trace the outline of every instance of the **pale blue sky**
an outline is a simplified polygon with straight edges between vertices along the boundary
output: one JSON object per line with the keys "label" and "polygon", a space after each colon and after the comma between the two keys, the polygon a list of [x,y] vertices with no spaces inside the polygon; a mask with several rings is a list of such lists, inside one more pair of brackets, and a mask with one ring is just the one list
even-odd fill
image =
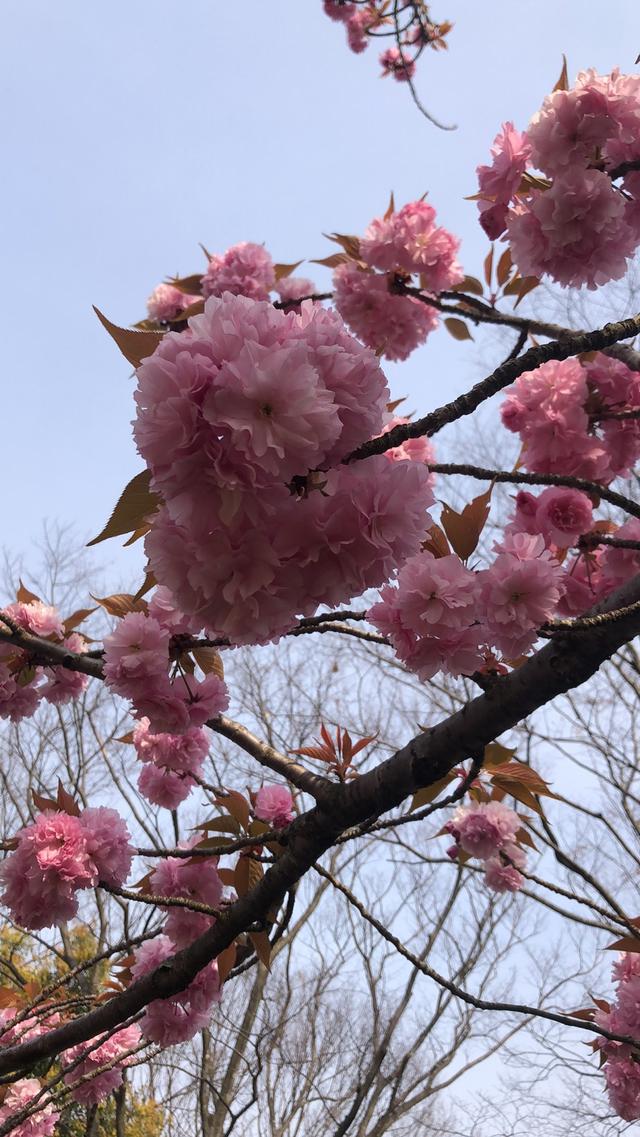
{"label": "pale blue sky", "polygon": [[[474,175],[503,119],[523,126],[557,78],[564,49],[573,73],[583,66],[632,68],[640,45],[636,3],[613,0],[604,8],[584,0],[475,3],[444,0],[432,9],[435,17],[455,20],[448,53],[424,55],[416,83],[433,114],[460,125],[455,133],[437,131],[418,115],[401,83],[380,80],[374,50],[356,58],[345,48],[342,29],[324,17],[320,0],[182,0],[110,0],[109,4],[72,0],[3,0],[0,76],[4,176],[1,187],[2,307],[4,318],[3,458],[5,463],[2,544],[25,550],[46,517],[76,523],[81,534],[96,533],[126,480],[141,467],[130,437],[131,387],[128,369],[91,312],[94,302],[116,322],[128,323],[143,315],[146,295],[166,273],[194,271],[202,263],[198,240],[217,252],[242,239],[264,241],[277,260],[290,261],[329,253],[321,231],[358,232],[386,206],[391,187],[399,204],[428,191],[443,223],[462,236],[465,270],[477,273],[486,248],[473,204],[462,200],[475,189]],[[410,392],[410,405],[422,411],[468,385],[479,371],[473,344],[456,345],[441,331],[405,365],[387,368],[396,396]]]}

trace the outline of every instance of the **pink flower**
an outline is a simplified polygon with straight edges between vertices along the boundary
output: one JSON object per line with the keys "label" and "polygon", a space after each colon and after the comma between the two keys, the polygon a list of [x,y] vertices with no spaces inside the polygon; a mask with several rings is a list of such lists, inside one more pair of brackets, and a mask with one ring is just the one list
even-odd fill
{"label": "pink flower", "polygon": [[534,192],[526,204],[522,201],[509,215],[507,230],[513,258],[523,276],[540,276],[546,273],[563,286],[579,287],[585,284],[592,290],[625,274],[628,259],[634,254],[638,238],[634,228],[627,218],[627,203],[606,174],[596,170],[571,169],[557,177],[549,189]]}
{"label": "pink flower", "polygon": [[601,76],[592,70],[580,73],[573,89],[566,91],[556,91],[546,97],[541,109],[533,118],[529,127],[534,163],[548,175],[557,175],[568,168],[585,168],[604,157],[612,165],[638,156],[638,132],[640,128],[640,82],[637,76],[621,76],[617,70],[609,76]]}
{"label": "pink flower", "polygon": [[495,857],[498,852],[514,842],[517,832],[520,827],[520,820],[514,811],[500,802],[494,801],[487,803],[480,803],[459,807],[453,815],[452,824],[457,843],[470,855],[483,859]]}
{"label": "pink flower", "polygon": [[200,775],[204,761],[209,751],[209,740],[205,731],[199,728],[187,730],[184,734],[173,735],[168,733],[151,733],[149,719],[144,717],[135,725],[133,733],[133,742],[139,759],[143,762],[166,768],[178,773]]}
{"label": "pink flower", "polygon": [[356,5],[346,0],[323,0],[323,5],[325,13],[333,20],[343,22],[348,21],[356,10]]}
{"label": "pink flower", "polygon": [[[124,1070],[129,1063],[126,1058],[108,1070],[98,1073],[99,1067],[109,1064],[137,1046],[140,1041],[141,1033],[139,1027],[133,1024],[118,1031],[111,1035],[103,1036],[105,1040],[97,1048],[94,1041],[87,1054],[87,1046],[78,1045],[63,1052],[62,1058],[66,1064],[74,1063],[86,1055],[70,1072],[64,1075],[64,1084],[72,1088],[71,1096],[74,1100],[86,1106],[97,1105],[122,1084]],[[91,1075],[91,1080],[75,1085],[79,1080]]]}
{"label": "pink flower", "polygon": [[212,255],[202,281],[202,292],[204,297],[221,296],[226,292],[236,295],[243,295],[255,300],[267,300],[270,291],[275,285],[275,273],[272,258],[263,246],[249,242],[242,242],[227,250],[223,256]]}
{"label": "pink flower", "polygon": [[366,50],[368,46],[368,39],[366,33],[370,24],[370,15],[365,11],[357,11],[348,18],[346,25],[348,44],[351,51],[358,54]]}
{"label": "pink flower", "polygon": [[404,360],[419,346],[425,342],[429,334],[438,324],[437,311],[416,298],[395,295],[390,291],[388,278],[384,275],[363,272],[354,264],[348,263],[339,266],[334,273],[334,302],[337,310],[354,333],[369,347],[391,360]]}
{"label": "pink flower", "polygon": [[[427,466],[435,462],[436,457],[433,445],[430,439],[425,436],[414,437],[403,442],[398,446],[385,450],[384,454],[387,459],[393,461],[413,461],[425,463]],[[386,435],[397,426],[409,423],[410,419],[403,417],[393,417],[385,426],[380,434]],[[429,485],[433,487],[436,475],[429,473]]]}
{"label": "pink flower", "polygon": [[143,796],[154,805],[173,810],[190,796],[191,791],[196,784],[195,780],[187,774],[177,773],[166,767],[161,767],[150,764],[143,767],[138,776],[138,789]]}
{"label": "pink flower", "polygon": [[485,632],[477,621],[479,594],[477,574],[465,568],[457,556],[452,554],[438,559],[426,551],[408,559],[399,572],[396,585],[385,586],[380,592],[380,601],[369,610],[368,618],[383,634],[387,635],[399,658],[424,681],[441,670],[453,674],[470,673],[482,665],[480,646]]}
{"label": "pink flower", "polygon": [[534,526],[534,532],[538,532],[544,537],[546,545],[553,545],[565,549],[576,542],[579,537],[591,529],[593,508],[590,499],[583,492],[569,488],[559,487],[550,487],[541,493],[537,499]]}
{"label": "pink flower", "polygon": [[[640,550],[628,549],[611,546],[607,546],[601,553],[600,565],[602,570],[604,586],[607,592],[616,589],[640,572]],[[615,538],[640,542],[640,519],[632,518],[611,535]]]}
{"label": "pink flower", "polygon": [[255,816],[261,820],[276,828],[285,828],[294,818],[292,795],[286,787],[278,785],[267,785],[260,788],[255,796],[254,807]]}
{"label": "pink flower", "polygon": [[20,683],[5,664],[0,663],[0,718],[7,718],[11,721],[16,723],[27,717],[33,715],[41,699],[41,689],[35,685],[39,677],[38,671],[30,683]]}
{"label": "pink flower", "polygon": [[199,296],[186,294],[171,284],[161,283],[156,287],[147,300],[147,311],[149,319],[160,323],[175,322],[186,309],[199,300]]}
{"label": "pink flower", "polygon": [[360,252],[363,260],[370,266],[386,272],[420,273],[423,287],[433,292],[439,292],[460,282],[464,274],[456,259],[460,241],[445,229],[434,225],[435,211],[426,201],[410,203],[388,217],[374,219],[368,228],[360,244]]}
{"label": "pink flower", "polygon": [[[201,970],[185,990],[169,998],[153,1000],[147,1007],[140,1024],[144,1036],[159,1045],[165,1047],[189,1040],[209,1023],[212,1005],[220,1000],[220,986],[217,965],[214,961]],[[136,951],[132,974],[135,980],[156,969],[176,952],[175,944],[165,934],[143,944]]]}
{"label": "pink flower", "polygon": [[[62,666],[46,667],[43,672],[47,677],[47,682],[39,689],[43,698],[53,705],[62,705],[79,698],[88,685],[88,676],[80,672]],[[63,644],[71,652],[82,654],[87,651],[87,645],[85,639],[77,633],[73,633],[64,639]]]}
{"label": "pink flower", "polygon": [[[10,1127],[11,1137],[52,1137],[55,1127],[60,1115],[58,1111],[52,1103],[42,1105],[38,1103],[34,1108],[35,1112],[21,1122]],[[11,1120],[30,1104],[42,1088],[41,1084],[36,1078],[25,1078],[17,1081],[9,1086],[0,1110],[0,1124],[4,1125]]]}
{"label": "pink flower", "polygon": [[148,684],[154,677],[165,676],[168,664],[170,633],[155,620],[140,612],[131,612],[121,619],[112,633],[104,639],[105,657],[104,673],[107,685],[117,693],[129,697],[133,686],[137,683]]}
{"label": "pink flower", "polygon": [[508,659],[514,659],[527,652],[535,643],[539,626],[554,616],[563,590],[563,569],[545,552],[543,537],[528,537],[524,534],[516,534],[505,545],[490,568],[480,573],[481,597],[489,642]]}
{"label": "pink flower", "polygon": [[78,905],[76,894],[78,890],[95,886],[99,876],[96,866],[89,853],[87,834],[79,818],[70,816],[65,813],[46,811],[17,833],[18,847],[8,855],[0,868],[0,874],[5,886],[2,898],[16,922],[27,928],[37,930],[67,921],[77,913]]}
{"label": "pink flower", "polygon": [[79,819],[86,838],[88,853],[96,868],[99,880],[108,886],[120,887],[127,880],[135,850],[130,843],[130,834],[122,817],[113,809],[102,807],[84,809]]}
{"label": "pink flower", "polygon": [[298,301],[305,297],[309,297],[317,292],[315,284],[310,279],[291,276],[285,276],[276,283],[275,289],[278,293],[282,301]]}
{"label": "pink flower", "polygon": [[18,626],[36,636],[43,638],[63,639],[64,634],[64,628],[59,614],[55,608],[37,600],[29,603],[17,602],[9,605],[3,610]]}
{"label": "pink flower", "polygon": [[619,984],[623,984],[632,978],[636,979],[640,977],[640,956],[636,953],[621,952],[618,959],[612,964],[612,977],[614,981]]}
{"label": "pink flower", "polygon": [[[212,908],[217,908],[222,898],[223,888],[217,870],[217,858],[196,857],[192,859],[170,858],[159,862],[151,876],[151,889],[156,896],[174,897],[201,902]],[[180,907],[166,907],[167,917],[163,931],[179,949],[185,947],[214,925],[215,918],[199,912]]]}
{"label": "pink flower", "polygon": [[169,632],[171,636],[187,634],[197,634],[201,629],[193,626],[193,620],[185,616],[177,607],[173,597],[167,588],[159,585],[155,590],[149,602],[148,611],[149,616],[158,622],[163,629]]}
{"label": "pink flower", "polygon": [[[514,865],[506,863],[499,855],[485,860],[485,882],[490,889],[499,893],[506,892],[515,892],[522,888],[525,879]],[[521,852],[516,845],[508,847],[505,851],[511,860],[515,860],[516,851]],[[525,867],[522,863],[519,867]]]}
{"label": "pink flower", "polygon": [[633,1121],[640,1118],[640,1065],[631,1057],[616,1057],[608,1060],[604,1068],[604,1074],[610,1103],[613,1110],[626,1121]]}
{"label": "pink flower", "polygon": [[379,57],[379,61],[383,69],[382,74],[384,78],[391,73],[395,79],[401,81],[408,81],[412,78],[415,71],[415,62],[402,53],[398,47],[392,47],[385,50]]}
{"label": "pink flower", "polygon": [[562,617],[581,615],[606,595],[610,590],[604,582],[601,570],[602,549],[595,549],[578,555],[565,563],[565,572],[563,580],[564,592],[558,607],[558,615]]}
{"label": "pink flower", "polygon": [[530,158],[530,146],[527,135],[517,131],[511,122],[503,123],[501,132],[495,137],[491,152],[494,161],[490,166],[482,165],[477,168],[479,190],[483,197],[478,203],[481,225],[491,240],[497,239],[505,231],[509,204],[513,201],[520,186],[522,178]]}

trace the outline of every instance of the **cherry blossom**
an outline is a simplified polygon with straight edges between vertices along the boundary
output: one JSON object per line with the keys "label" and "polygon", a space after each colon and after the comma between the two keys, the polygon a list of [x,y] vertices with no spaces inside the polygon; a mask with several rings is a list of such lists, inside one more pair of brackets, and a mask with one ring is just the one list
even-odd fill
{"label": "cherry blossom", "polygon": [[290,792],[286,787],[278,785],[267,785],[260,788],[255,795],[254,806],[255,816],[276,828],[285,828],[293,819],[293,800]]}
{"label": "cherry blossom", "polygon": [[[71,1095],[74,1100],[86,1106],[93,1106],[104,1100],[122,1084],[124,1070],[128,1064],[126,1057],[109,1069],[98,1074],[100,1067],[111,1063],[137,1046],[141,1037],[140,1027],[133,1024],[105,1037],[97,1047],[94,1039],[89,1050],[86,1046],[79,1045],[63,1052],[62,1058],[65,1065],[74,1064],[73,1069],[64,1075],[64,1083],[71,1088]],[[77,1083],[89,1076],[90,1080]]]}

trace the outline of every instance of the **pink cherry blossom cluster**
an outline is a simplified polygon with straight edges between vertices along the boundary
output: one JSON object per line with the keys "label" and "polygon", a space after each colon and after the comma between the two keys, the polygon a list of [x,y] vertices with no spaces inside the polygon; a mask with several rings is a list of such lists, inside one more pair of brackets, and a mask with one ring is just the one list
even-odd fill
{"label": "pink cherry blossom cluster", "polygon": [[[615,1112],[626,1121],[640,1120],[640,1051],[630,1045],[600,1037],[598,1046],[605,1059],[604,1074],[610,1103]],[[597,1025],[614,1033],[628,1036],[637,1039],[640,1047],[640,955],[622,952],[612,968],[612,976],[617,985],[616,999],[607,1011],[601,1008],[596,1011],[595,1018]]]}
{"label": "pink cherry blossom cluster", "polygon": [[576,359],[549,362],[520,376],[510,389],[501,409],[503,426],[519,435],[523,446],[521,459],[524,467],[534,472],[568,475],[609,484],[614,478],[628,475],[640,456],[640,419],[614,417],[626,412],[640,411],[640,374],[631,370],[622,362],[599,353],[593,360],[583,363]]}
{"label": "pink cherry blossom cluster", "polygon": [[390,74],[400,81],[408,81],[413,77],[418,59],[427,44],[436,49],[446,47],[445,37],[452,26],[448,23],[437,25],[430,21],[424,5],[414,5],[407,21],[405,11],[402,29],[397,32],[393,18],[388,13],[389,5],[381,0],[323,0],[324,11],[331,19],[344,25],[350,50],[358,55],[368,48],[371,35],[384,35],[384,29],[388,27],[388,35],[395,39],[398,35],[400,43],[383,51],[379,58],[383,77]]}
{"label": "pink cherry blossom cluster", "polygon": [[[188,293],[174,283],[162,283],[155,288],[147,301],[147,318],[160,326],[182,321],[186,310],[196,303],[212,296],[220,297],[226,292],[256,300],[267,300],[272,292],[276,293],[282,301],[293,307],[296,302],[315,293],[317,289],[311,280],[286,274],[281,276],[268,250],[262,245],[245,241],[232,246],[222,254],[209,254],[207,267],[199,282],[199,291],[198,295]],[[287,272],[287,266],[280,266],[280,270]]]}
{"label": "pink cherry blossom cluster", "polygon": [[[149,877],[150,889],[154,895],[196,901],[217,909],[222,898],[223,888],[217,869],[218,858],[195,856],[191,858],[172,857],[160,861]],[[186,947],[214,924],[215,918],[203,913],[181,906],[166,907],[168,913],[163,930],[179,950]]]}
{"label": "pink cherry blossom cluster", "polygon": [[[229,705],[226,685],[217,675],[210,674],[200,681],[192,675],[179,675],[171,679],[169,673],[170,629],[145,612],[132,612],[123,617],[114,630],[104,641],[104,679],[111,690],[132,702],[134,717],[147,719],[149,726],[155,733],[167,732],[176,734],[202,727],[207,720],[217,717]],[[147,779],[147,786],[154,784],[153,776]]]}
{"label": "pink cherry blossom cluster", "polygon": [[[140,1022],[141,1031],[145,1037],[163,1047],[171,1046],[188,1040],[208,1025],[213,1005],[220,1001],[221,991],[217,963],[213,961],[200,970],[185,990],[166,999],[156,999],[149,1003]],[[168,936],[160,935],[142,945],[135,951],[135,962],[132,968],[132,978],[136,980],[155,970],[176,952],[176,946]]]}
{"label": "pink cherry blossom cluster", "polygon": [[[579,73],[572,90],[556,90],[545,98],[541,110],[533,117],[525,134],[520,134],[511,123],[504,124],[492,147],[492,164],[478,167],[480,221],[491,240],[506,232],[514,260],[524,276],[549,275],[563,286],[594,288],[622,276],[640,241],[640,177],[637,171],[626,172],[619,187],[616,166],[640,160],[640,76],[621,75],[618,70],[603,76],[592,70]],[[530,174],[528,166],[542,172],[542,177]]]}
{"label": "pink cherry blossom cluster", "polygon": [[61,1024],[61,1016],[56,1012],[51,1010],[45,1005],[40,1006],[36,1014],[30,1015],[18,1022],[15,1021],[19,1013],[19,1008],[15,1005],[9,1005],[0,1009],[0,1046],[7,1046],[35,1038]]}
{"label": "pink cherry blossom cluster", "polygon": [[286,827],[294,818],[292,795],[286,787],[278,785],[266,785],[256,792],[254,800],[254,812],[256,817],[271,826],[278,829]]}
{"label": "pink cherry blossom cluster", "polygon": [[148,318],[156,323],[163,324],[174,322],[179,319],[184,311],[199,300],[199,296],[185,293],[170,283],[161,283],[153,291],[147,300],[147,310]]}
{"label": "pink cherry blossom cluster", "polygon": [[564,587],[563,568],[545,547],[543,537],[513,532],[496,549],[497,555],[489,568],[477,571],[467,568],[454,553],[437,558],[427,550],[408,560],[400,570],[395,581],[381,589],[379,602],[369,610],[368,618],[390,641],[400,659],[424,681],[441,671],[454,675],[468,674],[482,667],[490,649],[496,649],[508,660],[515,660],[531,649],[536,641],[540,625],[555,615]]}
{"label": "pink cherry blossom cluster", "polygon": [[[16,722],[33,715],[42,699],[54,705],[61,705],[79,697],[87,686],[88,676],[62,666],[33,667],[27,653],[8,643],[0,643],[0,717]],[[15,602],[1,610],[12,622],[25,632],[67,647],[72,653],[83,653],[87,651],[85,638],[75,632],[66,636],[62,621],[56,609],[38,600],[30,602]]]}
{"label": "pink cherry blossom cluster", "polygon": [[484,861],[485,882],[490,889],[497,892],[516,892],[524,885],[524,878],[519,870],[526,868],[526,855],[516,841],[521,824],[516,812],[497,800],[484,803],[475,803],[457,808],[451,820],[444,828],[444,832],[452,835],[456,843],[446,852],[454,860],[462,852]]}
{"label": "pink cherry blossom cluster", "polygon": [[[4,1126],[23,1110],[30,1106],[42,1089],[41,1083],[35,1078],[25,1078],[10,1084],[0,1107],[0,1125]],[[24,1120],[10,1127],[11,1137],[52,1137],[60,1114],[52,1103],[42,1104],[34,1103],[34,1112]]]}
{"label": "pink cherry blossom cluster", "polygon": [[121,886],[128,876],[134,852],[127,827],[117,811],[103,807],[85,809],[78,817],[61,811],[47,810],[39,814],[34,821],[20,830],[16,836],[17,848],[5,858],[0,868],[0,878],[4,885],[2,900],[17,923],[26,928],[36,930],[66,922],[78,913],[78,891],[94,887],[101,883],[113,887]]}
{"label": "pink cherry blossom cluster", "polygon": [[[182,609],[214,636],[226,637],[233,643],[260,643],[281,635],[294,625],[296,616],[311,614],[320,604],[335,605],[382,583],[406,557],[416,552],[428,521],[426,510],[432,502],[428,472],[422,461],[374,457],[345,466],[340,460],[385,427],[388,388],[375,356],[347,333],[338,315],[306,301],[300,313],[278,311],[270,304],[227,294],[207,301],[203,315],[190,318],[188,331],[168,334],[138,370],[136,441],[163,502],[145,547],[156,578],[168,587]],[[132,633],[140,628],[141,642],[130,653],[128,629],[121,644],[107,641],[107,679],[122,684],[122,691],[131,694],[131,681],[146,674],[152,658],[160,659],[159,629],[151,626],[149,649],[143,643],[145,622],[128,618]],[[158,707],[149,707],[144,690],[145,707],[134,697],[139,713],[148,715],[153,729],[175,731],[176,727],[157,723]]]}
{"label": "pink cherry blossom cluster", "polygon": [[[136,1049],[141,1039],[140,1027],[132,1024],[110,1035],[102,1036],[105,1041],[93,1040],[89,1049],[86,1045],[78,1045],[63,1052],[62,1057],[63,1066],[74,1065],[64,1076],[64,1084],[71,1088],[71,1095],[74,1100],[85,1106],[94,1106],[103,1101],[122,1084],[123,1073],[132,1058],[127,1053]],[[100,1068],[105,1066],[111,1067],[100,1072]]]}
{"label": "pink cherry blossom cluster", "polygon": [[591,531],[593,519],[593,507],[591,499],[584,492],[567,487],[550,487],[538,495],[525,491],[518,492],[515,499],[515,517],[505,530],[506,534],[518,532],[542,536],[547,548],[565,550],[576,543],[579,537]]}
{"label": "pink cherry blossom cluster", "polygon": [[351,330],[368,346],[392,360],[403,360],[424,341],[438,323],[437,310],[415,297],[399,295],[394,289],[396,279],[419,275],[421,289],[435,293],[452,288],[464,278],[457,258],[459,242],[448,230],[435,224],[436,211],[424,200],[407,205],[373,220],[359,244],[359,259],[343,262],[334,271],[334,304]]}
{"label": "pink cherry blossom cluster", "polygon": [[181,734],[151,733],[149,718],[143,717],[133,730],[133,742],[138,757],[143,764],[138,780],[138,787],[143,796],[153,804],[173,810],[188,797],[196,783],[195,779],[201,776],[203,764],[209,750],[209,742],[206,732],[201,728],[190,729]]}

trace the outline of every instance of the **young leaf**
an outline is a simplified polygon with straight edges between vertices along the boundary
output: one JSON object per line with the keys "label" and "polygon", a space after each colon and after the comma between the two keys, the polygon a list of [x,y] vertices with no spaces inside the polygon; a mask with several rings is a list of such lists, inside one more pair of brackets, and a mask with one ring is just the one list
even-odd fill
{"label": "young leaf", "polygon": [[493,742],[484,747],[484,754],[483,765],[486,769],[502,765],[509,762],[513,758],[516,753],[516,749],[508,748],[497,742]]}
{"label": "young leaf", "polygon": [[487,286],[490,287],[491,283],[493,267],[494,249],[493,244],[489,252],[485,258],[483,267],[484,269],[484,276]]}
{"label": "young leaf", "polygon": [[218,973],[220,982],[222,985],[235,964],[237,953],[236,943],[232,942],[229,946],[222,951],[217,958]]}
{"label": "young leaf", "polygon": [[224,680],[224,669],[220,653],[214,648],[197,648],[192,651],[193,658],[198,666],[205,675],[212,673],[216,675],[222,680]]}
{"label": "young leaf", "polygon": [[452,291],[467,293],[479,296],[483,296],[484,292],[483,286],[480,280],[473,276],[465,276],[462,281],[453,287]]}
{"label": "young leaf", "polygon": [[423,550],[430,552],[437,558],[450,555],[451,550],[444,531],[435,523],[429,528],[427,536],[421,546]]}
{"label": "young leaf", "polygon": [[65,635],[66,636],[78,626],[97,609],[93,606],[92,608],[82,609],[76,611],[64,620],[63,624]]}
{"label": "young leaf", "polygon": [[508,247],[502,254],[498,263],[496,274],[498,283],[501,286],[505,284],[510,274],[512,267],[512,258],[510,248]]}
{"label": "young leaf", "polygon": [[269,971],[270,965],[271,945],[267,933],[263,932],[250,932],[249,937],[258,958]]}
{"label": "young leaf", "polygon": [[93,597],[101,607],[111,615],[121,618],[132,612],[146,612],[148,606],[144,600],[137,600],[129,594],[114,594],[106,598]]}
{"label": "young leaf", "polygon": [[481,534],[489,514],[492,485],[488,490],[479,495],[466,505],[460,514],[443,502],[441,521],[447,536],[454,550],[462,560],[467,560],[476,548]]}
{"label": "young leaf", "polygon": [[110,321],[94,305],[94,310],[99,319],[124,356],[136,369],[143,360],[154,352],[163,338],[164,332],[138,331],[119,327]]}
{"label": "young leaf", "polygon": [[445,318],[444,325],[451,336],[458,341],[473,340],[473,337],[466,323],[462,320],[454,318]]}
{"label": "young leaf", "polygon": [[107,523],[99,534],[87,543],[89,547],[113,537],[134,532],[144,525],[147,519],[157,511],[160,501],[159,497],[150,490],[150,471],[145,469],[131,479],[121,494]]}
{"label": "young leaf", "polygon": [[21,579],[19,582],[19,587],[17,591],[16,598],[18,602],[27,604],[40,601],[40,598],[34,593],[27,589]]}
{"label": "young leaf", "polygon": [[255,860],[247,854],[241,854],[235,869],[235,887],[239,897],[245,896],[261,879],[263,875],[263,867],[261,862]]}
{"label": "young leaf", "polygon": [[383,216],[384,221],[389,219],[395,211],[394,193],[391,191],[389,203],[387,208]]}
{"label": "young leaf", "polygon": [[350,259],[360,260],[360,242],[357,236],[334,233],[332,234],[322,234],[331,241],[341,246],[344,251]]}
{"label": "young leaf", "polygon": [[292,274],[305,261],[301,260],[291,264],[286,264],[282,263],[278,264],[274,264],[275,278],[276,282],[278,282],[284,278]]}
{"label": "young leaf", "polygon": [[335,253],[323,258],[317,259],[313,259],[309,262],[333,269],[342,264],[349,262],[350,258],[344,253]]}
{"label": "young leaf", "polygon": [[568,73],[566,57],[563,52],[562,60],[563,58],[563,63],[560,75],[555,85],[552,90],[554,91],[567,91],[569,87]]}
{"label": "young leaf", "polygon": [[215,797],[216,804],[227,811],[246,831],[248,829],[250,818],[250,808],[249,804],[242,794],[237,791],[225,789],[224,796]]}
{"label": "young leaf", "polygon": [[455,777],[451,772],[429,786],[419,789],[412,798],[409,813],[424,806],[431,804],[452,781],[455,781]]}
{"label": "young leaf", "polygon": [[201,295],[202,274],[195,273],[185,277],[168,278],[167,283],[182,292],[188,295]]}

